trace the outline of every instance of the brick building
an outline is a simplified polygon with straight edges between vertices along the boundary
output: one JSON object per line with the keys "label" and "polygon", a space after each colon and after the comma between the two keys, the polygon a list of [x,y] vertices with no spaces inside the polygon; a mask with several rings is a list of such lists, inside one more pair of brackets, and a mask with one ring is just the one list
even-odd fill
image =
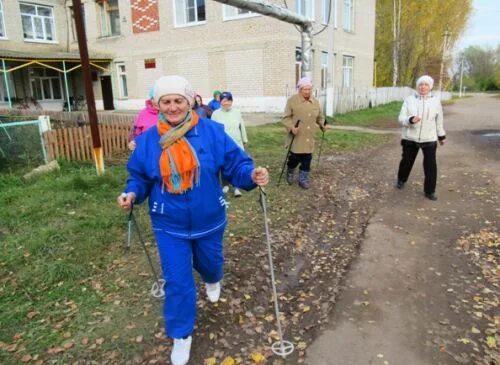
{"label": "brick building", "polygon": [[[282,111],[288,94],[295,92],[294,86],[300,72],[300,34],[295,26],[275,19],[224,5],[214,1],[193,0],[82,0],[89,52],[93,61],[93,79],[98,108],[141,109],[150,86],[155,79],[164,74],[180,74],[189,79],[197,91],[206,99],[210,99],[212,91],[216,89],[233,91],[237,105],[245,111]],[[84,93],[78,63],[78,48],[72,14],[72,1],[42,0],[29,1],[0,0],[0,60],[4,60],[6,70],[25,65],[7,73],[12,92],[17,97],[32,96],[45,105],[63,106],[67,82],[69,95],[75,97]],[[314,20],[313,52],[314,84],[319,94],[326,94],[326,88],[338,87],[372,87],[375,20],[375,0],[296,0],[290,3],[271,1],[280,6],[286,5],[291,9]],[[6,85],[2,80],[0,88],[1,101],[6,99]],[[72,72],[60,72],[73,67]]]}

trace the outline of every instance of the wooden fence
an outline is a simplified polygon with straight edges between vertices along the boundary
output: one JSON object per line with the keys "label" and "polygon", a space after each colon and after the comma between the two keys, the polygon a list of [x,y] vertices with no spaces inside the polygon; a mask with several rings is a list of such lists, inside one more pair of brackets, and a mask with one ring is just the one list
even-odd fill
{"label": "wooden fence", "polygon": [[[52,123],[61,124],[68,126],[73,126],[85,124],[89,124],[88,117],[88,113],[85,111],[77,111],[69,112],[57,111],[39,110],[17,109],[0,109],[0,115],[8,115],[25,116],[31,119],[36,119],[41,115],[45,115],[49,116]],[[138,112],[120,113],[105,111],[98,111],[97,114],[99,124],[115,124],[119,123],[123,124],[127,124],[131,127]]]}
{"label": "wooden fence", "polygon": [[[90,126],[86,126],[55,129],[48,131],[44,133],[44,140],[49,161],[60,158],[80,161],[89,160],[93,160],[93,149]],[[113,153],[126,150],[128,142],[128,137],[130,130],[130,125],[123,123],[117,123],[113,124],[99,124],[99,130],[104,157],[108,157]]]}

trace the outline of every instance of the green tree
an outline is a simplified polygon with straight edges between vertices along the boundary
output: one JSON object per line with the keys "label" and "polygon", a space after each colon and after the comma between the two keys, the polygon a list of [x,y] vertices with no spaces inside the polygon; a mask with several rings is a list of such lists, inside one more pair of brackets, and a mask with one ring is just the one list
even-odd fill
{"label": "green tree", "polygon": [[[500,89],[500,44],[496,49],[489,47],[483,47],[477,46],[470,46],[461,51],[456,61],[455,72],[454,76],[456,88],[459,88],[460,67],[462,67],[463,60],[463,79],[468,89],[472,91],[487,91]],[[463,80],[462,84],[465,85]]]}
{"label": "green tree", "polygon": [[[434,77],[436,81],[439,79],[440,67],[443,54],[444,31],[447,26],[450,33],[448,40],[444,59],[447,67],[451,62],[450,53],[464,30],[472,9],[472,0],[425,0],[377,0],[376,8],[377,12],[376,21],[376,46],[375,55],[377,62],[377,86],[384,86],[393,85],[393,79],[397,80],[396,85],[413,85],[415,80],[424,72]],[[397,48],[397,57],[393,50]],[[396,78],[393,72],[397,69]],[[395,57],[397,64],[395,68]]]}

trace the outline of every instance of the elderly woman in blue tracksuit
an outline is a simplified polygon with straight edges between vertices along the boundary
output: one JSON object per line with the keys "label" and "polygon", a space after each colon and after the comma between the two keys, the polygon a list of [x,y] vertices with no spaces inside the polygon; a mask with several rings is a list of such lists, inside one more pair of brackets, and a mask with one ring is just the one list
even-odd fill
{"label": "elderly woman in blue tracksuit", "polygon": [[118,197],[118,205],[127,211],[133,203],[140,204],[149,196],[149,212],[160,256],[165,284],[165,296],[164,313],[167,335],[174,340],[171,358],[173,365],[183,365],[188,362],[196,313],[196,289],[192,268],[199,272],[205,284],[207,297],[212,302],[218,301],[221,289],[220,282],[223,276],[223,236],[226,223],[226,210],[224,197],[219,181],[219,172],[232,184],[247,190],[266,185],[268,181],[268,173],[265,168],[255,167],[251,159],[224,131],[224,127],[207,119],[200,119],[193,110],[195,94],[189,82],[180,76],[164,76],[157,80],[154,87],[154,98],[159,111],[159,118],[156,128],[151,128],[137,139],[137,146],[131,156],[127,165],[129,176],[124,193]]}

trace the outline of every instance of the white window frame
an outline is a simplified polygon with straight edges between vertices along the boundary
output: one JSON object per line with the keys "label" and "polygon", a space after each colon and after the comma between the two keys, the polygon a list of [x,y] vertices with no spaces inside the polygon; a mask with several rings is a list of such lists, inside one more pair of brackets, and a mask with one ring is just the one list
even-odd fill
{"label": "white window frame", "polygon": [[[295,9],[296,13],[300,14],[306,17],[311,20],[314,20],[314,15],[315,11],[314,6],[315,4],[313,0],[295,0]],[[308,10],[310,11],[310,14],[307,14]]]}
{"label": "white window frame", "polygon": [[[227,21],[255,17],[262,15],[258,13],[256,13],[242,9],[228,5],[223,4],[223,21]],[[232,11],[237,11],[236,15],[232,14],[229,13]],[[244,13],[239,13],[239,11],[244,11]]]}
{"label": "white window frame", "polygon": [[332,8],[333,14],[332,12],[333,18],[333,24],[335,29],[339,28],[338,27],[338,13],[337,8],[338,10],[338,4],[337,0],[334,0],[333,9]]}
{"label": "white window frame", "polygon": [[[57,72],[57,76],[53,76],[47,75],[47,68],[39,67],[29,68],[29,74],[31,94],[36,100],[51,101],[59,100],[63,100],[64,96],[61,77],[59,72]],[[53,80],[57,80],[59,86],[60,98],[54,98]],[[42,94],[42,98],[39,98],[35,93],[33,86],[34,82],[38,83]],[[44,95],[44,90],[43,85],[45,81],[49,80],[50,90],[50,95]],[[43,71],[44,76],[32,76],[31,73],[34,69]]]}
{"label": "white window frame", "polygon": [[344,0],[343,13],[343,27],[344,31],[349,32],[353,32],[354,30],[354,0]]}
{"label": "white window frame", "polygon": [[126,66],[124,62],[117,62],[116,65],[117,78],[119,89],[119,94],[121,99],[128,99],[128,88],[127,75]]}
{"label": "white window frame", "polygon": [[[21,2],[19,4],[22,23],[23,34],[23,38],[26,42],[49,43],[57,43],[54,11],[52,6],[41,5]],[[23,22],[23,18],[29,18],[30,23],[33,36],[33,38],[25,37],[25,31]],[[21,9],[22,6],[29,6],[34,7],[36,14],[23,13]],[[36,22],[40,22],[42,28],[43,34],[43,38],[37,38],[36,33]],[[38,15],[39,9],[49,9],[51,14],[50,16]],[[49,34],[46,29],[46,21],[50,22],[52,31],[50,35],[51,35],[52,39],[47,39]]]}
{"label": "white window frame", "polygon": [[[98,23],[100,27],[100,36],[104,38],[107,37],[115,37],[121,35],[120,19],[119,4],[118,0],[116,0],[116,6],[110,7],[109,4],[109,0],[101,0],[103,1],[96,2],[98,18]],[[119,12],[118,13],[118,25],[119,29],[114,33],[112,32],[111,19],[110,14],[115,11]]]}
{"label": "white window frame", "polygon": [[3,3],[3,0],[0,0],[0,39],[7,39],[5,23]]}
{"label": "white window frame", "polygon": [[[329,13],[329,9],[331,5],[331,0],[322,0],[321,3],[322,15],[321,20],[322,24],[327,25],[329,24],[329,16],[328,18]],[[330,14],[330,18],[333,14],[333,8]]]}
{"label": "white window frame", "polygon": [[325,90],[328,86],[328,72],[329,56],[328,52],[322,51],[321,54],[321,61],[320,59],[321,65],[321,88]]}
{"label": "white window frame", "polygon": [[[174,24],[175,28],[194,26],[206,23],[206,0],[173,0],[174,8]],[[199,21],[198,7],[196,6],[194,7],[195,15],[196,20],[192,21],[187,21],[188,6],[187,1],[193,1],[196,3],[199,1],[203,1],[203,6],[205,9],[205,19]],[[182,6],[182,13],[183,19],[178,19],[177,14],[179,6]]]}
{"label": "white window frame", "polygon": [[345,55],[343,56],[342,71],[342,87],[347,88],[351,88],[353,87],[354,75],[354,66],[355,56]]}
{"label": "white window frame", "polygon": [[[74,10],[72,5],[68,5],[68,9],[71,21],[71,27],[72,41],[77,43],[78,39],[76,29],[76,22],[74,16]],[[85,9],[82,3],[82,17],[85,33],[86,34],[87,34],[86,29],[86,24]]]}

